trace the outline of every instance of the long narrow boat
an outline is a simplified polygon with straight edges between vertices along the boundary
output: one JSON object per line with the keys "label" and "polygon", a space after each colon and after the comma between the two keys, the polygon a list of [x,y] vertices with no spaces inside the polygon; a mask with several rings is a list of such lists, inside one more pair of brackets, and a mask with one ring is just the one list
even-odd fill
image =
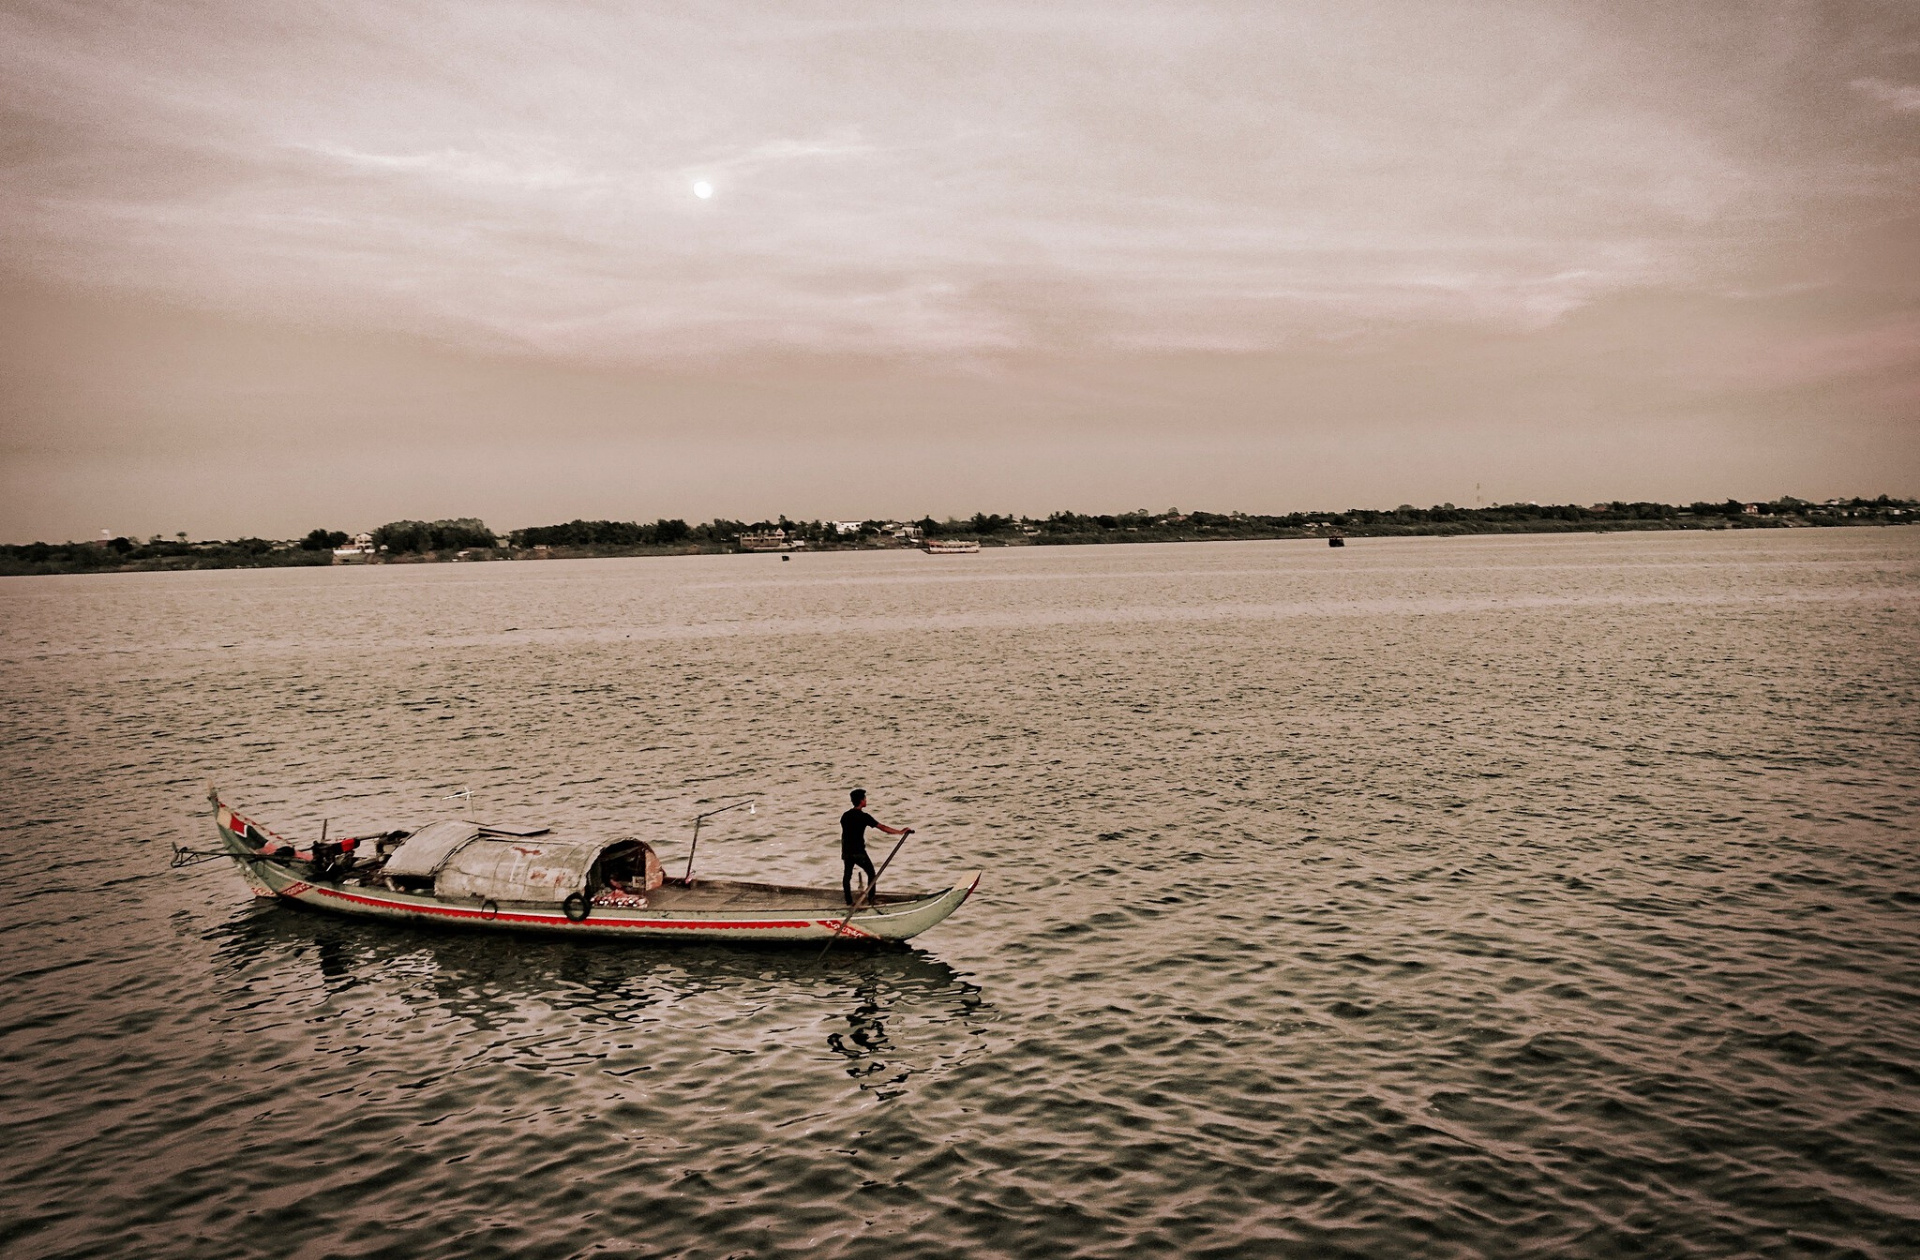
{"label": "long narrow boat", "polygon": [[631,938],[882,943],[907,940],[944,920],[966,900],[980,882],[978,872],[937,893],[882,891],[850,913],[839,890],[664,876],[653,847],[636,838],[601,840],[557,836],[547,827],[496,825],[449,819],[340,840],[295,844],[232,809],[210,788],[222,850],[183,858],[231,857],[256,895],[349,915],[492,930]]}

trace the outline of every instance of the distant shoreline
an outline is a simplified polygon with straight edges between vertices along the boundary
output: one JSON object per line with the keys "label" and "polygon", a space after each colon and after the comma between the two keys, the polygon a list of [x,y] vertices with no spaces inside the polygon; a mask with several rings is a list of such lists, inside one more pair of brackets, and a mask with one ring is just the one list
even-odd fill
{"label": "distant shoreline", "polygon": [[901,522],[737,522],[721,519],[698,526],[664,520],[654,523],[582,521],[493,535],[479,520],[395,522],[356,537],[318,529],[298,542],[247,538],[229,541],[103,539],[95,543],[0,545],[0,576],[189,571],[217,569],[549,560],[653,556],[903,550],[918,547],[922,538],[968,539],[985,548],[1348,538],[1692,531],[1893,526],[1920,523],[1920,502],[1883,497],[1814,503],[1791,498],[1768,503],[1554,505],[1522,504],[1463,509],[1452,506],[1262,516],[1179,511],[1092,516],[1063,512],[1042,519],[977,515],[968,520]]}

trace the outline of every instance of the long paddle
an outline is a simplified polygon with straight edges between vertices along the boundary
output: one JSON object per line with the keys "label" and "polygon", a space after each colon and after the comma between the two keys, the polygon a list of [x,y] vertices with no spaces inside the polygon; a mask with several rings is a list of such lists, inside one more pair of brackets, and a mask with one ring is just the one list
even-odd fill
{"label": "long paddle", "polygon": [[873,894],[880,879],[906,840],[913,832],[913,828],[906,828],[878,870],[852,906],[836,926],[834,934],[817,961],[823,961],[833,944],[840,938],[851,919],[868,901]]}

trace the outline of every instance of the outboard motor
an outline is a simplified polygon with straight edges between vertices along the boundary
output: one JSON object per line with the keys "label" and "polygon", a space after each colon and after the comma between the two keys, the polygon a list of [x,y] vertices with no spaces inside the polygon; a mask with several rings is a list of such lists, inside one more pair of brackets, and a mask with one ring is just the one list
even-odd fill
{"label": "outboard motor", "polygon": [[343,850],[340,843],[331,841],[320,841],[313,844],[311,860],[313,871],[313,878],[320,880],[331,879],[340,867],[340,860]]}

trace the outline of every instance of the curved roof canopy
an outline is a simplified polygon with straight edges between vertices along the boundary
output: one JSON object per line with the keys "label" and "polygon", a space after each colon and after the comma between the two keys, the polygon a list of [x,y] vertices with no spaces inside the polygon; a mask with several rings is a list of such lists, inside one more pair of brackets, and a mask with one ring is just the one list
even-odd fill
{"label": "curved roof canopy", "polygon": [[389,876],[431,877],[436,876],[451,854],[480,835],[482,828],[477,824],[462,820],[441,820],[423,826],[406,839],[389,858],[383,872]]}
{"label": "curved roof canopy", "polygon": [[450,818],[425,825],[404,840],[388,859],[383,873],[390,877],[433,879],[435,895],[452,898],[558,904],[574,893],[586,894],[589,876],[596,860],[607,850],[627,845],[643,848],[637,840],[568,840],[552,838],[548,828],[528,826],[499,827]]}
{"label": "curved roof canopy", "polygon": [[588,872],[609,842],[542,839],[510,839],[476,838],[450,855],[436,880],[436,894],[442,897],[466,897],[502,901],[560,903],[573,893],[586,894]]}

